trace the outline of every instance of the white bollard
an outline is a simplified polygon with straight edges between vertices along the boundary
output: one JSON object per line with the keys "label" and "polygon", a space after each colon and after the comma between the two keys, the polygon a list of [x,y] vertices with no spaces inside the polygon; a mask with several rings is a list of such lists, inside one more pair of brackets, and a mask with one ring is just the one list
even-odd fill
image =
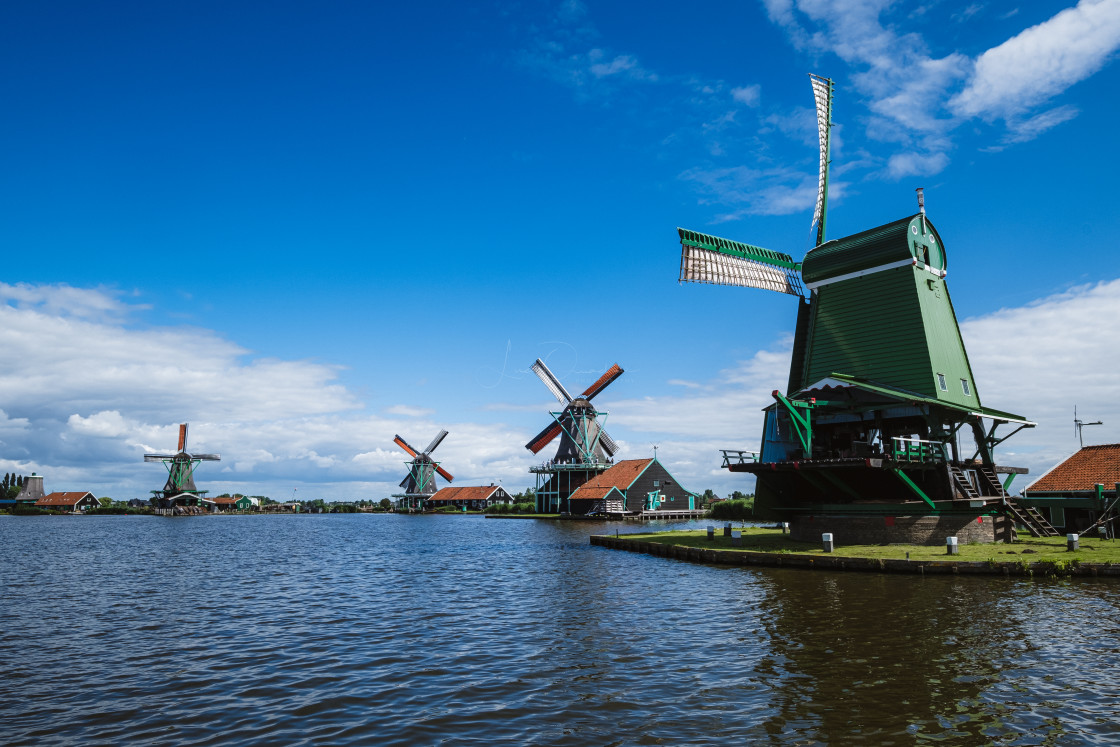
{"label": "white bollard", "polygon": [[742,546],[742,534],[740,530],[732,530],[731,541],[733,546]]}
{"label": "white bollard", "polygon": [[833,533],[823,533],[822,536],[823,551],[827,553],[832,553],[834,549]]}
{"label": "white bollard", "polygon": [[946,551],[948,555],[958,555],[959,553],[958,538],[954,536],[946,537]]}
{"label": "white bollard", "polygon": [[784,535],[788,535],[790,530],[790,526],[789,522],[782,522],[782,531]]}
{"label": "white bollard", "polygon": [[1067,534],[1067,551],[1078,551],[1079,547],[1079,535],[1075,533]]}

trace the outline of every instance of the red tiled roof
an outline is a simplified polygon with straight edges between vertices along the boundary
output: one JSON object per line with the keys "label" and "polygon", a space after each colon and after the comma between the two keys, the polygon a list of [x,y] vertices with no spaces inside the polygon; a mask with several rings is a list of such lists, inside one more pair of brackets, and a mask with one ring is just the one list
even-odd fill
{"label": "red tiled roof", "polygon": [[585,484],[579,488],[570,495],[569,500],[602,500],[613,491],[619,490],[612,485],[602,486],[589,486]]}
{"label": "red tiled roof", "polygon": [[37,500],[34,505],[39,506],[74,506],[86,496],[96,499],[91,492],[53,492]]}
{"label": "red tiled roof", "polygon": [[214,503],[224,505],[234,505],[237,501],[242,500],[242,497],[217,497],[212,499],[211,499]]}
{"label": "red tiled roof", "polygon": [[624,460],[617,463],[612,467],[586,483],[583,487],[597,487],[612,486],[622,490],[628,489],[631,485],[654,460],[650,458],[642,459]]}
{"label": "red tiled roof", "polygon": [[446,487],[436,492],[428,501],[482,500],[488,499],[493,493],[500,489],[500,486],[466,486],[464,487]]}
{"label": "red tiled roof", "polygon": [[1046,473],[1025,489],[1025,493],[1077,491],[1093,491],[1098,483],[1103,484],[1107,492],[1113,490],[1116,483],[1120,481],[1120,444],[1103,445],[1084,447]]}

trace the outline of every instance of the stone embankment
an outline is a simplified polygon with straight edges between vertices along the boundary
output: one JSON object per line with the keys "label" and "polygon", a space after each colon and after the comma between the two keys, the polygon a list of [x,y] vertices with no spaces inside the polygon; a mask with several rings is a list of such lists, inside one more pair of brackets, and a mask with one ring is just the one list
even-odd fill
{"label": "stone embankment", "polygon": [[712,549],[691,547],[641,539],[630,539],[624,536],[591,535],[591,545],[700,563],[730,565],[799,568],[803,569],[917,574],[954,574],[959,575],[1120,577],[1120,565],[1108,563],[1085,563],[1075,559],[1067,562],[1050,560],[1030,561],[1024,558],[1016,561],[917,560],[847,557],[842,555]]}

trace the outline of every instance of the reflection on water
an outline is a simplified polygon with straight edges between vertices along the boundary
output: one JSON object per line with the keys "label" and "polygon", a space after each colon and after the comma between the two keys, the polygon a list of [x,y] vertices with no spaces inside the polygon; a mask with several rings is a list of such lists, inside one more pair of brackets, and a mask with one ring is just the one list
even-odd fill
{"label": "reflection on water", "polygon": [[0,742],[16,744],[151,742],[163,744],[728,744],[1099,744],[1120,740],[1112,670],[1117,654],[1117,591],[1106,582],[918,577],[710,567],[589,546],[588,533],[645,530],[645,526],[450,517],[340,515],[169,519],[140,517],[0,518],[5,564],[0,584]]}

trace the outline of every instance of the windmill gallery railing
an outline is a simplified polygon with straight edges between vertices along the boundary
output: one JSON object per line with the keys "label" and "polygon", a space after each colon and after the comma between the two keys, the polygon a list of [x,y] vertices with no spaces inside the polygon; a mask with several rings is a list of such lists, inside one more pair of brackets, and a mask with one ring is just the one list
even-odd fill
{"label": "windmill gallery railing", "polygon": [[890,457],[897,462],[926,463],[944,463],[948,461],[948,451],[945,443],[914,438],[894,437],[891,442],[891,448]]}
{"label": "windmill gallery railing", "polygon": [[723,462],[722,467],[727,468],[733,464],[747,464],[759,462],[759,452],[738,450],[721,449],[723,456]]}

